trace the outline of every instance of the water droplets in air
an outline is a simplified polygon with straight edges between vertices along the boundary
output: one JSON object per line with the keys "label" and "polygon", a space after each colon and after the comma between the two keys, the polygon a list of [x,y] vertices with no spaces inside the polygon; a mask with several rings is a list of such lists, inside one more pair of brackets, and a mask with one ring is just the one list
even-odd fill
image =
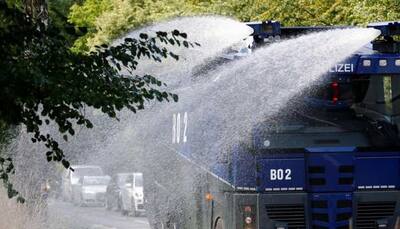
{"label": "water droplets in air", "polygon": [[[333,66],[347,57],[378,36],[379,32],[375,30],[358,28],[352,29],[340,29],[314,33],[279,42],[257,49],[251,55],[220,65],[213,65],[211,72],[205,63],[233,44],[244,43],[243,38],[248,32],[248,28],[237,22],[233,22],[229,19],[207,17],[203,18],[186,18],[160,25],[162,29],[174,28],[181,25],[183,20],[189,26],[191,20],[216,25],[225,20],[236,25],[235,31],[243,31],[231,34],[232,27],[218,28],[218,33],[212,32],[209,36],[205,36],[202,30],[188,32],[189,39],[194,41],[219,44],[218,46],[208,45],[197,48],[204,54],[197,58],[192,56],[188,59],[191,49],[181,53],[184,60],[192,63],[186,70],[182,70],[180,62],[164,64],[168,71],[163,68],[155,69],[155,73],[162,81],[166,75],[166,81],[175,82],[173,92],[178,94],[180,99],[178,103],[156,104],[149,105],[146,110],[133,117],[129,115],[125,117],[125,125],[113,139],[107,150],[115,149],[119,146],[123,147],[123,151],[129,148],[129,154],[140,155],[144,151],[177,153],[177,148],[171,145],[173,122],[173,114],[181,115],[182,123],[185,117],[188,124],[185,133],[188,137],[186,146],[180,148],[187,152],[192,151],[192,157],[200,159],[206,165],[216,160],[214,156],[238,142],[247,140],[254,125],[273,115],[288,103],[293,96],[315,83]],[[199,66],[204,66],[203,74],[198,75]],[[159,156],[155,153],[153,161]],[[197,71],[193,78],[193,69]],[[214,47],[221,47],[217,51]],[[213,25],[203,26],[209,28]]]}
{"label": "water droplets in air", "polygon": [[[191,167],[187,168],[178,162],[187,159],[197,162],[193,165],[207,170],[221,152],[228,152],[232,145],[248,140],[253,127],[279,111],[298,93],[317,82],[333,65],[343,60],[379,35],[378,31],[371,29],[340,29],[307,34],[293,39],[283,40],[257,49],[250,55],[226,62],[217,60],[225,51],[245,49],[249,43],[248,37],[253,31],[244,24],[228,18],[207,16],[209,17],[187,17],[174,19],[145,27],[128,33],[125,37],[137,37],[139,33],[144,32],[151,34],[157,31],[170,31],[177,29],[188,34],[188,39],[201,44],[202,46],[189,49],[172,47],[172,51],[181,56],[179,61],[169,59],[161,63],[143,61],[139,63],[137,74],[150,73],[168,84],[168,89],[179,95],[179,103],[148,103],[145,110],[135,114],[124,111],[120,113],[120,122],[112,121],[95,111],[86,111],[94,121],[95,126],[93,130],[79,130],[76,137],[63,146],[67,154],[83,156],[84,161],[75,160],[73,163],[97,164],[112,172],[125,172],[131,169],[151,171],[155,169],[166,168],[164,176],[171,183],[170,187],[174,187],[175,180],[184,181],[187,187],[176,187],[176,192],[190,193],[187,189],[195,189],[195,180],[189,172]],[[172,122],[179,116],[184,129],[180,132],[180,144],[176,144],[176,125]],[[15,150],[23,151],[32,147],[28,141],[19,140],[19,144],[14,144]]]}

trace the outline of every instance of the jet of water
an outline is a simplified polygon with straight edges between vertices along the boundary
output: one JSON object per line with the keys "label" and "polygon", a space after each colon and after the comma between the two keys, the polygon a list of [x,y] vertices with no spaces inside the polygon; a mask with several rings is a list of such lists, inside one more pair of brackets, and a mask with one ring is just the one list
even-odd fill
{"label": "jet of water", "polygon": [[[203,163],[207,164],[212,163],[220,152],[226,150],[231,146],[250,137],[250,132],[254,126],[274,114],[288,103],[292,97],[319,80],[333,66],[343,60],[379,35],[378,30],[357,28],[355,29],[341,29],[309,34],[293,39],[283,41],[261,48],[249,56],[220,67],[216,70],[202,76],[202,80],[178,86],[174,91],[180,98],[180,102],[173,104],[158,104],[151,106],[145,111],[137,115],[134,120],[126,120],[124,129],[116,137],[108,150],[115,149],[115,142],[129,140],[123,144],[117,144],[130,151],[137,148],[140,153],[149,146],[156,146],[160,148],[146,151],[165,151],[165,146],[177,152],[183,148],[173,143],[173,116],[181,115],[181,128],[186,128],[178,134],[186,136],[186,141],[182,143],[186,152],[191,151],[191,157],[200,158]],[[182,71],[178,68],[171,76],[175,77],[175,82],[182,78],[190,78],[186,71]],[[133,143],[132,147],[127,147],[129,142]],[[132,119],[128,114],[127,119]]]}

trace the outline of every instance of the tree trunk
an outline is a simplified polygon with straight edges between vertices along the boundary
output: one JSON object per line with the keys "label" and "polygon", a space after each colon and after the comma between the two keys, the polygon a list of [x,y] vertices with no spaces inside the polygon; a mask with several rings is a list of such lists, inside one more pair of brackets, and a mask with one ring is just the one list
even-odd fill
{"label": "tree trunk", "polygon": [[48,10],[47,1],[45,0],[25,0],[25,11],[27,15],[28,15],[35,21],[44,23],[46,26],[48,23]]}

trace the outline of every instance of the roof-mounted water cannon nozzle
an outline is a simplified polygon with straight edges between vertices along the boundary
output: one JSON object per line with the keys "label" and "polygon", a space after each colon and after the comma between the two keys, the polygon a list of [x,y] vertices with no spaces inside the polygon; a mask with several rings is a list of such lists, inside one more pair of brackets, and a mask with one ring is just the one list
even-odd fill
{"label": "roof-mounted water cannon nozzle", "polygon": [[400,35],[400,22],[396,22],[398,21],[394,22],[382,22],[372,23],[368,24],[367,28],[373,28],[381,31],[381,36],[387,37],[388,36],[393,37],[391,36]]}
{"label": "roof-mounted water cannon nozzle", "polygon": [[253,29],[253,32],[252,37],[253,35],[255,43],[263,42],[267,39],[273,37],[279,37],[281,33],[281,26],[280,22],[276,21],[264,21],[262,22],[247,22],[246,25],[247,25]]}
{"label": "roof-mounted water cannon nozzle", "polygon": [[378,30],[382,33],[381,34],[378,39],[372,42],[373,46],[373,49],[379,52],[384,53],[400,53],[400,45],[399,41],[395,39],[395,35],[396,36],[400,35],[400,22],[394,21],[396,22],[383,22],[371,23],[366,27],[371,28],[373,28]]}

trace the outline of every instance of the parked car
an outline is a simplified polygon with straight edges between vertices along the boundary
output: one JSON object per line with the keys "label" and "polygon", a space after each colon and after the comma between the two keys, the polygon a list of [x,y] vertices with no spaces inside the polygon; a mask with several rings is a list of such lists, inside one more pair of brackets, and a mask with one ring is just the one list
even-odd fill
{"label": "parked car", "polygon": [[74,190],[74,205],[85,206],[96,205],[105,206],[106,202],[106,190],[111,178],[108,176],[83,176],[79,181]]}
{"label": "parked car", "polygon": [[113,210],[111,209],[121,210],[121,201],[122,203],[121,196],[121,190],[125,188],[126,188],[126,180],[128,176],[133,173],[118,173],[112,177],[110,182],[108,186],[107,185],[106,200],[106,206],[107,210]]}
{"label": "parked car", "polygon": [[126,179],[125,186],[121,191],[121,210],[123,215],[126,215],[131,214],[135,216],[137,216],[140,214],[145,213],[144,204],[143,181],[143,174],[141,173],[132,173],[134,174],[129,174],[129,175]]}
{"label": "parked car", "polygon": [[73,165],[71,166],[74,170],[75,171],[70,170],[66,170],[63,175],[61,183],[62,195],[63,200],[73,202],[73,193],[74,185],[75,187],[78,183],[81,177],[86,176],[101,176],[103,175],[103,171],[100,166],[88,165]]}

